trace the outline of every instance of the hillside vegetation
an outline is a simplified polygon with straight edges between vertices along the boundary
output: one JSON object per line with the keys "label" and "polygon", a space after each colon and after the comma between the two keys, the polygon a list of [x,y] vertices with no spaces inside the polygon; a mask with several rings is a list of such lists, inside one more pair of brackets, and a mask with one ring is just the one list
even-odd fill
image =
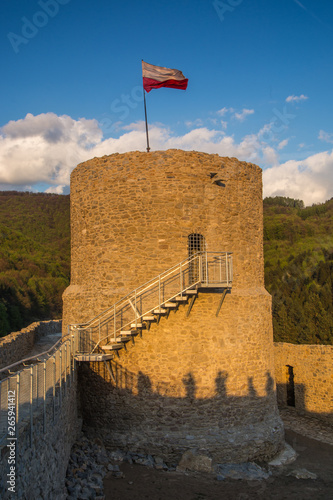
{"label": "hillside vegetation", "polygon": [[308,343],[333,344],[333,199],[324,203],[305,208],[302,201],[287,198],[278,197],[264,199],[264,242],[265,264],[265,284],[268,291],[273,295],[273,323],[275,340],[296,343]]}
{"label": "hillside vegetation", "polygon": [[[296,343],[310,343],[333,344],[333,198],[325,203],[305,208],[302,201],[281,197],[264,199],[264,227],[265,283],[273,298],[273,320],[275,340]],[[68,286],[70,277],[70,243],[69,196],[15,192],[0,192],[0,336],[20,329],[33,321],[61,317],[63,291]]]}
{"label": "hillside vegetation", "polygon": [[60,318],[62,314],[62,293],[69,283],[70,267],[70,237],[69,214],[69,196],[62,196],[50,194],[39,194],[17,192],[0,192],[0,336],[18,330],[36,320]]}

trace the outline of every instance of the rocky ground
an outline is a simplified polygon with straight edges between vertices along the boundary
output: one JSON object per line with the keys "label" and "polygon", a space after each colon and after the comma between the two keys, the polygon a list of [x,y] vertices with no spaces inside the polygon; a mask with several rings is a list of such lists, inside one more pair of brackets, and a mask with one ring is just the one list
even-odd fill
{"label": "rocky ground", "polygon": [[211,472],[188,471],[187,467],[194,468],[191,456],[186,455],[180,464],[165,464],[161,457],[127,452],[106,450],[99,440],[90,441],[83,433],[73,447],[68,469],[66,483],[68,500],[142,500],[147,498],[155,500],[190,500],[221,499],[250,500],[254,499],[273,500],[289,499],[302,500],[333,499],[333,435],[331,427],[317,420],[306,417],[301,417],[291,410],[283,410],[281,414],[286,428],[286,441],[293,448],[294,452],[288,447],[284,455],[275,464],[246,464],[211,466],[206,457],[201,459],[200,468]]}

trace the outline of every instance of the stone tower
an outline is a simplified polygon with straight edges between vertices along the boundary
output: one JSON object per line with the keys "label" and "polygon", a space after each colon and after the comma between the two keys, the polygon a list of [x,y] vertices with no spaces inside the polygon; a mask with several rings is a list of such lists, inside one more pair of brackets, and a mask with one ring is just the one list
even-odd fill
{"label": "stone tower", "polygon": [[274,376],[271,299],[264,287],[262,183],[261,169],[256,165],[205,153],[169,150],[148,153],[135,152],[95,158],[79,165],[71,175],[72,264],[71,271],[71,284],[64,293],[64,334],[69,324],[83,323],[110,306],[133,289],[186,258],[192,241],[199,250],[232,252],[234,269],[232,289],[226,296],[221,310],[217,316],[221,295],[213,290],[199,290],[198,297],[189,315],[186,307],[180,306],[177,311],[155,323],[111,361],[113,378],[104,364],[99,362],[81,363],[80,378],[85,424],[109,446],[163,456],[166,461],[178,461],[186,449],[198,450],[218,462],[238,462],[271,457],[278,451],[283,440],[283,427],[277,411]]}

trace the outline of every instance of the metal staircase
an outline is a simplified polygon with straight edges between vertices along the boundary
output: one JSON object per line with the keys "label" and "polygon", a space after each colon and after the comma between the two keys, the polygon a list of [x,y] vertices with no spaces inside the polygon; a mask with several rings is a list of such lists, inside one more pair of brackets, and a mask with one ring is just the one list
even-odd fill
{"label": "metal staircase", "polygon": [[181,305],[188,304],[187,316],[189,315],[200,288],[207,288],[221,292],[222,288],[221,300],[216,315],[218,315],[226,293],[232,286],[233,273],[232,260],[232,252],[198,252],[179,263],[133,291],[86,323],[68,325],[68,332],[74,336],[75,356],[76,361],[102,361],[106,362],[112,359],[130,341],[134,342],[135,337],[142,334],[143,329],[149,329],[152,322],[159,322],[162,315],[168,317],[171,310],[176,310]]}

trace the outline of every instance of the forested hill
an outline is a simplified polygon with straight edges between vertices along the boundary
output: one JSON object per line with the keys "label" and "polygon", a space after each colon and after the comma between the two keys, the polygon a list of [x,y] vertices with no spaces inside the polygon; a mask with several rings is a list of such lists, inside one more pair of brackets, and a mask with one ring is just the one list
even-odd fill
{"label": "forested hill", "polygon": [[36,320],[61,318],[62,310],[62,293],[69,283],[70,267],[70,235],[69,212],[69,196],[61,196],[53,194],[10,192],[0,192],[0,337],[12,331],[16,331]]}
{"label": "forested hill", "polygon": [[277,197],[264,199],[264,242],[265,264],[265,282],[267,290],[273,295],[273,323],[275,340],[296,343],[310,343],[333,344],[333,198],[325,203],[303,208],[303,201]]}
{"label": "forested hill", "polygon": [[[325,203],[305,208],[302,201],[281,197],[264,199],[264,230],[265,276],[266,287],[273,297],[273,319],[275,340],[297,343],[314,343],[333,344],[333,198]],[[36,320],[61,318],[62,294],[69,283],[70,269],[70,245],[69,196],[51,194],[12,192],[0,192],[0,336],[18,330]]]}

